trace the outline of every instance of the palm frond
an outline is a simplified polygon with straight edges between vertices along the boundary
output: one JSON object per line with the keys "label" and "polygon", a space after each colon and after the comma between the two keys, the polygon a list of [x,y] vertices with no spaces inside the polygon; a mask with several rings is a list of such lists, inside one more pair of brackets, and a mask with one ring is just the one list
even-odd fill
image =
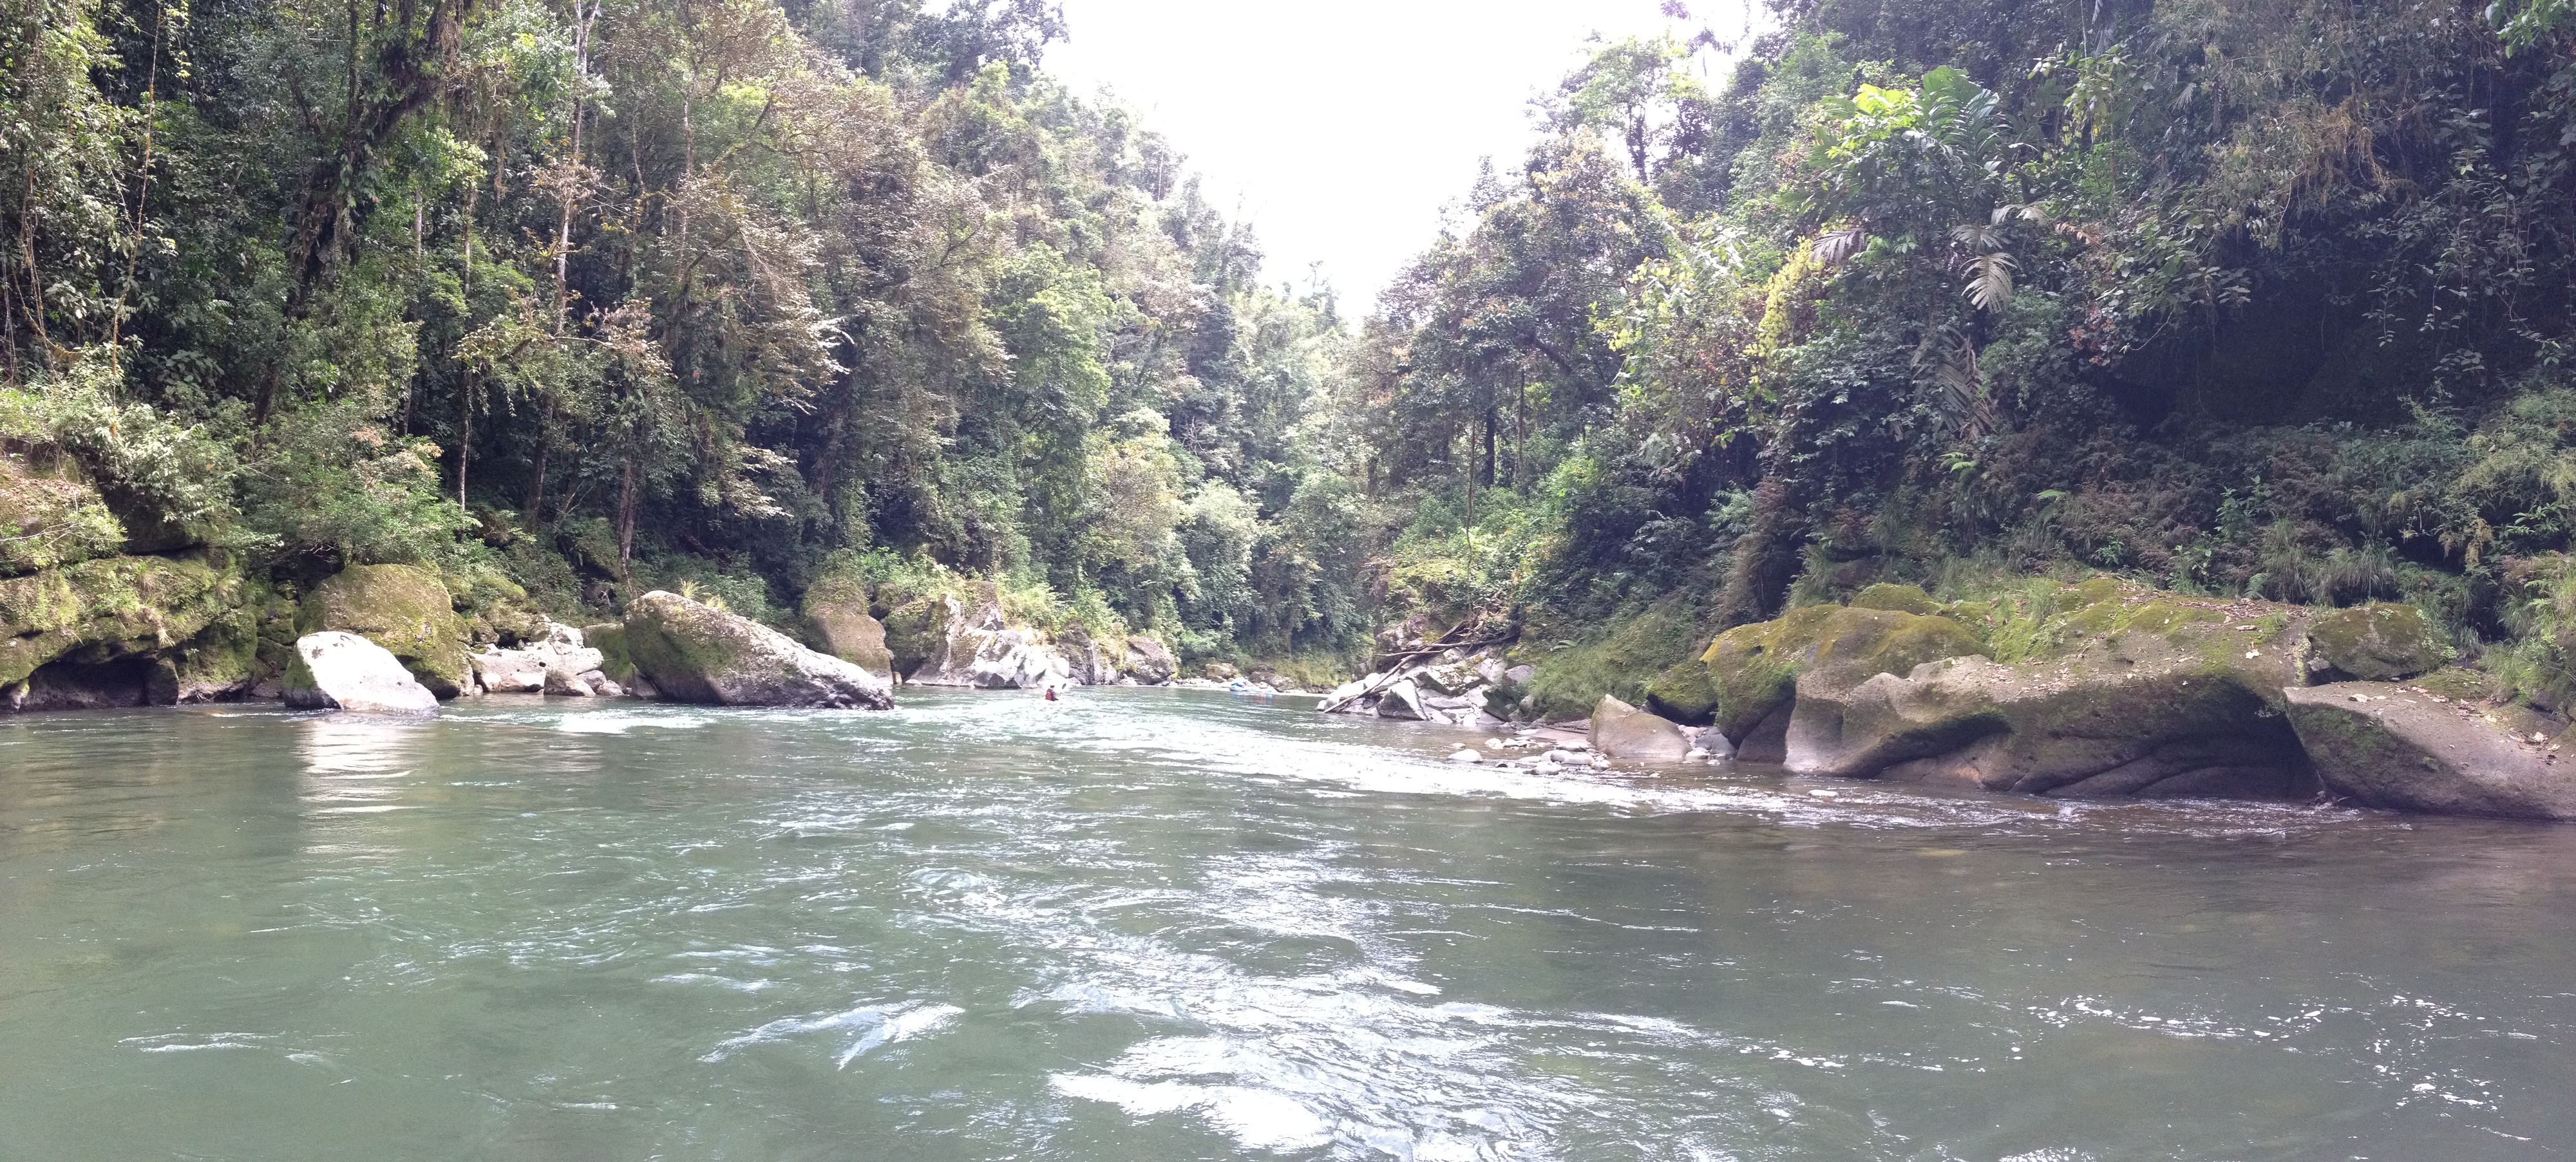
{"label": "palm frond", "polygon": [[2014,289],[2014,275],[2017,265],[2009,253],[1999,250],[1975,256],[1968,263],[1969,278],[1961,291],[1979,311],[1996,311],[2009,302]]}
{"label": "palm frond", "polygon": [[1867,233],[1860,227],[1854,226],[1822,234],[1813,245],[1813,253],[1816,260],[1828,266],[1838,265],[1860,250],[1867,241]]}

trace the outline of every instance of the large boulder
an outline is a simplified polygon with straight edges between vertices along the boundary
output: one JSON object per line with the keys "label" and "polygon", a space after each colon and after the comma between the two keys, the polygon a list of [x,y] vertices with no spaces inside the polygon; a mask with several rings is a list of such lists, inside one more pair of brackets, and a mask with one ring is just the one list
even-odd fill
{"label": "large boulder", "polygon": [[801,609],[806,636],[816,648],[889,680],[894,671],[892,655],[887,646],[885,626],[869,612],[867,588],[857,579],[835,576],[818,582],[807,590]]}
{"label": "large boulder", "polygon": [[1874,605],[1934,609],[1816,607],[1722,635],[1707,655],[1720,696],[1720,721],[1746,761],[1780,761],[1797,773],[1929,782],[2061,796],[2198,795],[2282,797],[2312,793],[2317,786],[2282,712],[2283,689],[2309,680],[2306,611],[2293,607],[2181,597],[2098,578],[2077,586],[2037,584],[1982,607],[1927,607],[1913,591],[1882,585],[1864,593]]}
{"label": "large boulder", "polygon": [[[1891,610],[1821,605],[1797,609],[1771,622],[1736,627],[1718,636],[1701,658],[1708,675],[1711,718],[1722,733],[1739,742],[1797,695],[1799,676],[1814,666],[1860,677],[1882,672],[1903,673],[1924,662],[1977,653],[1987,647],[1968,629],[1952,619]],[[1663,688],[1672,691],[1679,683],[1665,682]]]}
{"label": "large boulder", "polygon": [[2443,666],[2451,653],[2432,638],[2419,610],[2411,605],[2385,602],[2322,613],[2313,619],[2307,632],[2314,654],[2313,666],[2335,676],[2370,681],[2392,681],[2415,677]]}
{"label": "large boulder", "polygon": [[1126,639],[1127,651],[1126,670],[1141,683],[1158,684],[1171,680],[1178,673],[1178,663],[1170,651],[1159,639],[1145,635],[1131,635]]}
{"label": "large boulder", "polygon": [[2530,712],[2464,703],[2404,686],[2377,682],[2343,682],[2287,690],[2288,717],[2327,790],[2365,806],[2428,813],[2561,820],[2576,819],[2576,771],[2558,763],[2559,752],[2544,722]]}
{"label": "large boulder", "polygon": [[766,705],[888,709],[893,702],[889,683],[855,664],[805,648],[785,635],[750,620],[663,590],[638,596],[626,609],[622,647],[624,658],[665,697],[683,701],[730,705]]}
{"label": "large boulder", "polygon": [[95,488],[83,481],[75,465],[66,458],[38,453],[0,452],[0,576],[13,576],[117,554],[124,546],[125,531]]}
{"label": "large boulder", "polygon": [[1675,664],[1648,681],[1645,688],[1646,709],[1677,722],[1706,725],[1713,721],[1719,698],[1717,687],[1712,680],[1708,664],[1695,657]]}
{"label": "large boulder", "polygon": [[122,556],[97,558],[0,581],[0,698],[12,686],[27,681],[38,668],[59,659],[83,666],[171,650],[196,637],[219,617],[241,605],[244,585],[238,576],[197,561]]}
{"label": "large boulder", "polygon": [[1605,694],[1597,705],[1590,720],[1588,738],[1594,750],[1611,758],[1655,762],[1680,762],[1692,748],[1691,741],[1677,724]]}
{"label": "large boulder", "polygon": [[399,659],[427,689],[442,699],[456,697],[473,675],[467,653],[471,636],[469,623],[455,611],[450,593],[434,572],[410,565],[354,565],[318,584],[305,598],[296,620],[299,632],[338,631],[357,633],[381,645]]}
{"label": "large boulder", "polygon": [[438,700],[392,652],[356,633],[326,630],[299,637],[285,677],[284,699],[288,706],[311,709],[332,709],[371,714],[436,714]]}
{"label": "large boulder", "polygon": [[922,658],[906,677],[907,683],[980,688],[1030,688],[1068,682],[1073,667],[1037,630],[1009,624],[994,584],[976,581],[963,586],[964,596],[949,594],[908,604],[896,612],[890,631],[901,629],[901,643],[894,651],[899,662],[908,651]]}

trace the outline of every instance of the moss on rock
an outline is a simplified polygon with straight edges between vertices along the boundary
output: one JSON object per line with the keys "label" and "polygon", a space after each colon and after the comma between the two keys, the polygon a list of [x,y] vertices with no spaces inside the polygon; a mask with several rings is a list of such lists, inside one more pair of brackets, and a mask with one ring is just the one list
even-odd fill
{"label": "moss on rock", "polygon": [[467,657],[471,633],[469,623],[455,611],[451,595],[437,574],[413,565],[354,565],[316,586],[305,598],[297,616],[298,636],[323,631],[347,631],[366,637],[395,655],[419,682],[441,699],[459,695],[471,672]]}
{"label": "moss on rock", "polygon": [[844,574],[828,575],[807,589],[800,609],[807,639],[816,648],[882,676],[893,673],[893,656],[887,644],[887,628],[869,613],[869,593],[864,580]]}
{"label": "moss on rock", "polygon": [[243,584],[237,575],[202,562],[153,557],[104,557],[0,581],[0,687],[24,681],[38,667],[79,650],[86,661],[98,662],[170,649],[199,634],[222,613],[240,604]]}
{"label": "moss on rock", "polygon": [[1646,707],[1655,713],[1679,722],[1695,725],[1709,725],[1719,702],[1719,693],[1706,664],[1695,658],[1676,663],[1658,674],[1645,685]]}
{"label": "moss on rock", "polygon": [[601,670],[608,678],[623,685],[631,685],[637,674],[636,666],[630,655],[626,631],[622,623],[610,622],[582,627],[583,642],[586,646],[599,651],[602,656]]}
{"label": "moss on rock", "polygon": [[2425,673],[2446,662],[2449,652],[2432,640],[2420,611],[2412,605],[2382,602],[2325,613],[2314,619],[2307,632],[2317,657],[2339,674],[2366,681],[2395,681]]}
{"label": "moss on rock", "polygon": [[125,531],[96,490],[80,479],[67,463],[57,465],[20,453],[0,453],[0,576],[17,575],[117,554],[124,544]]}
{"label": "moss on rock", "polygon": [[1926,616],[1941,614],[1945,609],[1920,588],[1910,585],[1881,583],[1868,586],[1853,597],[1849,604],[1850,608],[1894,611]]}
{"label": "moss on rock", "polygon": [[668,592],[656,591],[637,598],[627,607],[622,645],[624,657],[665,697],[683,701],[731,705],[776,705],[887,708],[893,704],[889,682],[851,663],[807,649],[786,636],[749,619]]}

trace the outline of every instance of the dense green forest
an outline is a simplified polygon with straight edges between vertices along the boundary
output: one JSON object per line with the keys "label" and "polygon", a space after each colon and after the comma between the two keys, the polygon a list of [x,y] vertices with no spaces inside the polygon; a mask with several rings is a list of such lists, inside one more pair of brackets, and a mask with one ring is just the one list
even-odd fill
{"label": "dense green forest", "polygon": [[1541,140],[1466,186],[1464,210],[1371,309],[1263,280],[1258,242],[1203,199],[1177,144],[1050,78],[1042,54],[1066,30],[1041,0],[619,0],[393,0],[5,0],[0,35],[0,440],[67,450],[111,500],[130,549],[204,546],[288,589],[357,562],[434,565],[466,603],[507,592],[568,616],[682,584],[774,621],[818,582],[992,578],[1031,621],[1161,632],[1192,662],[1272,663],[1305,678],[1364,667],[1381,626],[1515,623],[1542,702],[1567,710],[1644,684],[1727,626],[1889,579],[1970,595],[2037,574],[2105,571],[2176,590],[2321,603],[2412,601],[2512,691],[2554,706],[2576,678],[2576,384],[2567,365],[2576,297],[2576,31],[2563,0],[2463,4],[2294,0],[1783,3],[1750,44],[1698,37],[1602,44],[1540,102]]}

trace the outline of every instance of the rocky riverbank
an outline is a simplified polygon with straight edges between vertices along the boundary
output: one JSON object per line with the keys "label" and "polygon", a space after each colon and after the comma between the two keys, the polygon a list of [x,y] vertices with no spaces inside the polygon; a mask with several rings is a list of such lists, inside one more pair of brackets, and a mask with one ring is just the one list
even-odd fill
{"label": "rocky riverbank", "polygon": [[[1989,601],[1938,602],[1914,586],[1872,585],[1847,605],[1817,604],[1719,634],[1697,658],[1653,677],[1643,709],[1603,696],[1585,726],[1590,755],[1650,762],[1733,759],[1781,764],[1798,774],[1945,785],[2057,797],[2206,797],[2336,801],[2401,811],[2576,820],[2576,772],[2558,761],[2564,717],[2500,701],[2486,675],[2453,666],[2413,606],[2385,603],[2340,610],[2176,594],[2100,577],[2078,584],[2038,583]],[[1320,709],[1495,730],[1531,719],[1530,665],[1513,665],[1508,644],[1444,648],[1432,641],[1395,654],[1403,660],[1335,690]]]}

